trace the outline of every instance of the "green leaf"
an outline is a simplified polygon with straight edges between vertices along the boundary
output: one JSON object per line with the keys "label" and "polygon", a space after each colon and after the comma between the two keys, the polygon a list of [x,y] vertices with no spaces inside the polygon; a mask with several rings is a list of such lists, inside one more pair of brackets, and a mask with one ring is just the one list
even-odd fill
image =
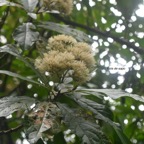
{"label": "green leaf", "polygon": [[15,73],[8,71],[4,70],[0,70],[0,73],[3,74],[4,74],[14,77],[24,80],[29,81],[27,82],[32,82],[32,83],[40,85],[41,84],[33,80],[28,78]]}
{"label": "green leaf", "polygon": [[55,135],[54,134],[54,139],[53,144],[67,144],[64,138],[64,134],[61,132],[59,133]]}
{"label": "green leaf", "polygon": [[18,49],[13,45],[9,44],[5,45],[1,47],[0,48],[0,52],[6,52],[14,56],[19,57],[20,53]]}
{"label": "green leaf", "polygon": [[64,117],[64,122],[68,127],[70,129],[79,137],[82,139],[82,144],[104,144],[109,143],[105,137],[104,136],[100,128],[100,126],[95,123],[89,121],[84,119],[85,118],[80,117],[78,113],[77,114],[77,110],[70,108],[64,104],[62,104],[58,103],[58,105],[61,110]]}
{"label": "green leaf", "polygon": [[127,137],[123,134],[122,130],[118,127],[119,125],[115,123],[107,117],[103,115],[103,111],[105,110],[103,105],[99,104],[98,104],[95,102],[91,100],[87,99],[83,96],[82,97],[82,93],[78,93],[76,92],[71,98],[75,100],[75,102],[76,102],[83,108],[87,110],[89,110],[95,114],[95,118],[103,121],[103,122],[107,123],[112,126],[115,131],[119,137],[122,143],[125,144],[129,144],[130,142]]}
{"label": "green leaf", "polygon": [[91,43],[92,41],[93,40],[89,38],[88,35],[81,31],[71,28],[67,25],[63,25],[52,22],[43,22],[39,25],[37,26],[43,28],[48,29],[59,32],[59,33],[63,33],[64,34],[73,36],[75,38],[80,41],[84,41],[89,42]]}
{"label": "green leaf", "polygon": [[30,98],[25,96],[13,97],[15,96],[11,96],[9,97],[5,97],[0,99],[0,117],[4,117],[8,116],[14,112],[19,110],[22,109],[30,109],[30,106],[35,103],[35,99],[34,98]]}
{"label": "green leaf", "polygon": [[5,52],[10,54],[16,57],[22,61],[33,70],[37,73],[37,72],[34,67],[27,59],[22,56],[20,52],[15,45],[8,44],[6,45],[5,45],[1,47],[0,48],[0,52]]}
{"label": "green leaf", "polygon": [[44,79],[46,79],[45,76],[44,76],[39,73],[40,72],[36,70],[33,64],[33,62],[32,64],[29,60],[28,62],[28,59],[27,59],[21,55],[19,51],[16,47],[17,46],[8,44],[6,45],[5,45],[1,47],[0,48],[0,52],[6,52],[14,56],[15,56],[22,61],[35,72],[40,79],[45,83],[46,83],[48,82]]}
{"label": "green leaf", "polygon": [[113,99],[117,99],[123,97],[129,97],[141,102],[144,102],[144,99],[140,96],[136,94],[131,94],[119,89],[81,89],[83,90],[79,90],[85,93],[85,94],[88,93],[86,94],[91,94],[97,96],[101,95],[102,96],[107,96]]}
{"label": "green leaf", "polygon": [[25,10],[29,12],[33,12],[35,8],[38,3],[38,0],[21,0],[21,1],[23,5]]}
{"label": "green leaf", "polygon": [[33,24],[28,22],[29,23],[23,23],[23,25],[19,26],[15,31],[13,34],[14,39],[21,45],[24,50],[27,49],[32,46],[35,41],[38,40],[39,33],[34,31],[36,28]]}
{"label": "green leaf", "polygon": [[110,125],[114,126],[117,124],[113,123],[113,121],[103,115],[103,113],[105,110],[105,106],[101,104],[96,103],[96,102],[85,98],[82,93],[80,93],[76,92],[72,94],[74,95],[70,97],[75,100],[76,104],[77,103],[82,107],[87,110],[88,110],[92,111],[95,115],[96,118],[101,120],[105,122],[110,124]]}

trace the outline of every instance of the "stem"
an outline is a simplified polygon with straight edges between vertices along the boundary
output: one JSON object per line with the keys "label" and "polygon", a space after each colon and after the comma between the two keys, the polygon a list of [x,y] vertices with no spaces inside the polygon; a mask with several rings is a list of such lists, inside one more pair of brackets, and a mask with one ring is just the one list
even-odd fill
{"label": "stem", "polygon": [[8,15],[10,7],[7,7],[5,13],[5,15],[1,18],[0,29],[1,30],[3,26],[4,25]]}
{"label": "stem", "polygon": [[22,128],[23,126],[24,125],[20,125],[14,128],[10,128],[12,129],[0,131],[0,135],[8,134],[16,131]]}
{"label": "stem", "polygon": [[64,18],[56,14],[50,14],[57,19],[62,21],[66,24],[67,24],[71,25],[75,27],[79,27],[81,28],[97,34],[106,38],[109,37],[110,37],[115,41],[118,43],[122,44],[123,45],[125,44],[126,46],[133,49],[133,50],[141,55],[143,54],[144,56],[144,48],[135,46],[135,45],[127,40],[126,40],[122,38],[117,37],[109,32],[105,32],[100,30],[97,28],[92,28],[88,26],[78,23],[68,20],[67,20]]}

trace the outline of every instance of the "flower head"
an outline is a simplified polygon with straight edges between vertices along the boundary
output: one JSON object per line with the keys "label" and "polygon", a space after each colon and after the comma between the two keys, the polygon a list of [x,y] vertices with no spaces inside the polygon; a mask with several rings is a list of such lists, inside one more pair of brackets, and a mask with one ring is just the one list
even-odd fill
{"label": "flower head", "polygon": [[43,0],[44,4],[45,7],[49,9],[47,10],[57,10],[61,13],[63,13],[67,15],[69,15],[72,11],[73,4],[73,0]]}
{"label": "flower head", "polygon": [[55,50],[63,52],[67,50],[65,49],[68,49],[68,47],[72,47],[73,45],[77,43],[77,41],[71,36],[63,35],[60,35],[52,37],[48,40],[48,44],[46,48],[49,50]]}
{"label": "flower head", "polygon": [[90,46],[88,44],[80,42],[77,42],[73,37],[64,35],[59,35],[51,38],[48,41],[47,47],[48,51],[44,53],[42,58],[38,57],[35,61],[35,65],[38,70],[42,73],[44,74],[46,71],[49,72],[50,75],[53,81],[55,81],[59,82],[63,76],[67,73],[71,71],[70,77],[74,80],[72,81],[78,84],[81,84],[89,80],[89,75],[93,68],[94,68],[95,62],[94,58],[92,54]]}
{"label": "flower head", "polygon": [[71,64],[74,60],[74,56],[70,53],[66,52],[63,53],[58,51],[50,51],[49,53],[45,53],[42,55],[44,55],[42,59],[41,60],[37,59],[36,60],[35,64],[36,66],[40,71],[40,72],[44,74],[46,71],[50,73],[51,76],[56,78],[59,79],[60,79],[60,78],[65,71],[71,68]]}

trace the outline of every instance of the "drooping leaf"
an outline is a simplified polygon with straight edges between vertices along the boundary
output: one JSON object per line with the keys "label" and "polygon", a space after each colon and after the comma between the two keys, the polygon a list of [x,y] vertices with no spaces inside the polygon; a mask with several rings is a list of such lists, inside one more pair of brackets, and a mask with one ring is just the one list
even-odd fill
{"label": "drooping leaf", "polygon": [[23,23],[23,25],[19,26],[15,31],[13,34],[14,39],[21,45],[24,50],[27,49],[32,46],[33,43],[37,40],[38,40],[39,33],[34,31],[36,28],[32,23],[28,22],[29,23]]}
{"label": "drooping leaf", "polygon": [[25,10],[29,12],[33,12],[33,11],[38,3],[38,0],[21,0],[21,2],[23,5]]}
{"label": "drooping leaf", "polygon": [[16,57],[25,63],[25,64],[33,69],[33,66],[22,56],[20,52],[15,45],[9,44],[7,44],[1,47],[0,48],[0,52],[5,52],[10,54]]}
{"label": "drooping leaf", "polygon": [[80,41],[92,42],[92,41],[88,36],[88,35],[81,31],[71,28],[67,25],[63,25],[52,22],[42,22],[42,23],[38,25],[38,27],[42,27],[43,28],[48,29],[59,32],[59,33],[63,33],[64,34],[73,36],[75,38]]}
{"label": "drooping leaf", "polygon": [[0,99],[0,117],[4,117],[8,116],[14,112],[19,110],[22,109],[30,109],[30,106],[35,103],[35,99],[33,98],[28,97],[24,96],[14,97],[15,96],[11,96],[9,97],[5,97]]}
{"label": "drooping leaf", "polygon": [[71,108],[70,108],[64,104],[58,103],[58,105],[62,112],[64,119],[63,119],[65,124],[67,125],[69,129],[71,129],[73,133],[74,133],[79,137],[82,139],[82,144],[105,144],[109,143],[107,139],[103,134],[103,133],[100,128],[100,126],[95,123],[94,123],[90,121],[86,120],[77,113],[77,110],[75,110]]}
{"label": "drooping leaf", "polygon": [[89,93],[93,95],[97,95],[98,96],[100,94],[104,96],[107,96],[113,99],[117,99],[121,97],[129,97],[141,102],[144,102],[144,101],[143,97],[140,96],[136,94],[131,94],[119,89],[84,89],[85,93]]}
{"label": "drooping leaf", "polygon": [[17,57],[21,54],[20,53],[18,49],[14,46],[14,45],[9,44],[5,45],[1,47],[0,48],[0,52],[5,52]]}
{"label": "drooping leaf", "polygon": [[73,96],[71,98],[75,100],[76,104],[77,103],[82,107],[87,110],[88,110],[92,111],[95,115],[96,118],[101,120],[105,122],[111,124],[109,125],[115,126],[115,123],[107,117],[106,118],[103,114],[104,109],[105,111],[105,106],[101,104],[99,104],[94,101],[87,99],[84,97],[85,95],[83,97],[82,93],[81,93],[75,92],[77,93],[73,93]]}
{"label": "drooping leaf", "polygon": [[23,57],[20,53],[20,52],[16,47],[15,45],[14,45],[9,44],[5,45],[1,47],[0,48],[0,52],[5,52],[17,57],[19,59],[22,61],[35,72],[40,79],[44,81],[43,82],[45,81],[45,76],[41,75],[35,68],[33,64],[32,62],[31,64],[30,60],[29,62],[27,58]]}
{"label": "drooping leaf", "polygon": [[41,84],[31,79],[20,75],[9,71],[4,70],[0,70],[0,74],[4,74],[14,77],[24,80],[29,81],[27,82],[32,82],[32,83],[40,85]]}
{"label": "drooping leaf", "polygon": [[82,93],[76,93],[78,92],[74,93],[72,97],[70,97],[76,101],[74,102],[76,102],[83,108],[87,110],[89,110],[95,114],[95,118],[101,120],[106,123],[112,126],[112,127],[115,131],[119,137],[122,143],[125,144],[129,144],[130,142],[127,137],[123,134],[122,130],[119,128],[119,124],[114,123],[112,120],[107,117],[108,116],[103,115],[103,111],[105,110],[103,105],[97,103],[91,100],[87,99],[84,97],[85,95],[83,97]]}

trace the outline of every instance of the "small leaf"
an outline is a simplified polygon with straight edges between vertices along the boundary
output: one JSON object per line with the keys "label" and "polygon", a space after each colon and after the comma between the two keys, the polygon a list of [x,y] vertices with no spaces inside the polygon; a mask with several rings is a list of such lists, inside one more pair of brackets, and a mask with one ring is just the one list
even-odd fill
{"label": "small leaf", "polygon": [[29,12],[33,12],[35,8],[38,3],[38,0],[21,0],[21,1],[23,5],[25,10]]}
{"label": "small leaf", "polygon": [[81,31],[71,28],[67,25],[63,25],[52,22],[44,22],[39,25],[37,26],[44,28],[59,32],[59,33],[63,33],[64,34],[73,36],[75,38],[80,41],[92,42],[92,41],[88,36],[88,35]]}
{"label": "small leaf", "polygon": [[29,23],[25,23],[17,28],[13,34],[14,39],[22,46],[24,50],[27,49],[32,46],[33,43],[37,40],[38,40],[39,33],[37,32],[32,31],[36,29],[36,28],[33,24],[28,22]]}
{"label": "small leaf", "polygon": [[24,80],[29,81],[27,82],[32,82],[32,83],[40,85],[41,84],[33,80],[28,78],[15,73],[8,71],[4,70],[0,70],[0,73],[3,74],[4,74],[14,77]]}
{"label": "small leaf", "polygon": [[34,13],[27,13],[31,18],[36,19],[37,19],[37,15]]}
{"label": "small leaf", "polygon": [[4,117],[8,116],[14,112],[19,110],[22,109],[29,109],[31,105],[35,103],[35,99],[34,98],[30,98],[25,96],[21,96],[17,97],[9,96],[11,97],[5,97],[0,99],[0,117]]}

